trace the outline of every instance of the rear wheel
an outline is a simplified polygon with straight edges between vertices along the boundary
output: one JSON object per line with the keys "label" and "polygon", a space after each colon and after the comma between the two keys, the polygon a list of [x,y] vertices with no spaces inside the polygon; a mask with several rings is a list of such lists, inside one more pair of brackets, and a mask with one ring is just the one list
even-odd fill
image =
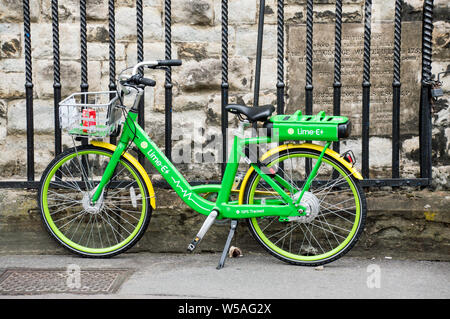
{"label": "rear wheel", "polygon": [[89,257],[108,257],[121,253],[130,248],[139,240],[146,230],[151,217],[152,208],[150,204],[148,191],[143,178],[136,167],[122,156],[115,170],[113,178],[105,187],[103,193],[95,204],[91,203],[90,198],[99,182],[108,163],[113,153],[108,149],[91,145],[69,149],[57,156],[49,165],[43,174],[40,182],[38,198],[42,217],[45,225],[51,236],[72,252]]}
{"label": "rear wheel", "polygon": [[[298,265],[304,265],[315,266],[331,262],[341,257],[354,246],[363,230],[366,216],[366,203],[364,194],[357,179],[338,161],[326,153],[309,191],[304,193],[300,204],[306,207],[306,216],[291,217],[289,221],[279,221],[279,216],[251,218],[248,223],[250,231],[254,237],[269,253],[286,262]],[[310,162],[313,168],[320,154],[317,150],[301,148],[293,146],[270,156],[264,161],[265,165],[272,168],[288,182],[290,186],[284,188],[294,200],[298,198],[307,177],[305,163]],[[244,194],[242,204],[272,204],[286,205],[285,201],[254,171],[244,182]]]}

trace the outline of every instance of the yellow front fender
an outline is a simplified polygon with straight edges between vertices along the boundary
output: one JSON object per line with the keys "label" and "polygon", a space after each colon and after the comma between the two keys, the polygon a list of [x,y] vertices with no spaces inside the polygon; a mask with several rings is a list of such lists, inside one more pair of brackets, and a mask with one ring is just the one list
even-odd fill
{"label": "yellow front fender", "polygon": [[[303,143],[301,144],[284,144],[274,148],[268,151],[261,157],[261,161],[263,161],[269,157],[284,150],[289,149],[312,149],[322,153],[323,146],[309,143]],[[325,153],[336,160],[349,170],[356,179],[362,180],[363,178],[359,172],[349,163],[342,158],[338,153],[333,150],[328,148]],[[239,199],[239,204],[243,204],[244,189],[250,176],[254,169],[250,167],[245,176],[242,182],[240,190]]]}
{"label": "yellow front fender", "polygon": [[[140,163],[131,154],[127,153],[126,153],[122,155],[125,158],[137,169],[143,178],[145,183],[148,190],[149,195],[150,199],[150,203],[153,209],[157,209],[156,208],[155,194],[153,186],[149,177],[147,173]],[[115,145],[104,142],[98,141],[91,141],[91,144],[95,146],[105,148],[111,150],[111,151],[115,151],[116,147]]]}

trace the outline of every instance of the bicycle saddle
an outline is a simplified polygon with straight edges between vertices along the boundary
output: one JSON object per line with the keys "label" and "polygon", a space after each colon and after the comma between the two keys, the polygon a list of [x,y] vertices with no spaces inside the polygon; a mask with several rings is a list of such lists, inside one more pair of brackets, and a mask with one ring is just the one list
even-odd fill
{"label": "bicycle saddle", "polygon": [[229,104],[224,108],[229,112],[234,114],[243,115],[247,117],[250,122],[262,121],[266,121],[272,114],[275,110],[275,107],[271,105],[267,105],[255,107],[250,107],[242,105],[236,104]]}

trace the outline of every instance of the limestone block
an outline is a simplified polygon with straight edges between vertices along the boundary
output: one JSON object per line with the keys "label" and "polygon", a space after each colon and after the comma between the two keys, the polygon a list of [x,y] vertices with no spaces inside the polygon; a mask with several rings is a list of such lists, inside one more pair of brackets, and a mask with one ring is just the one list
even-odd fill
{"label": "limestone block", "polygon": [[436,126],[444,127],[448,127],[450,124],[450,110],[447,106],[447,108],[444,108],[437,113],[435,117],[434,124]]}
{"label": "limestone block", "polygon": [[[241,56],[256,57],[257,37],[257,27],[255,26],[250,27],[246,26],[240,26],[236,28],[236,35],[235,54]],[[265,25],[264,28],[263,42],[263,46],[262,53],[264,57],[276,57],[277,51],[277,36],[276,25]]]}
{"label": "limestone block", "polygon": [[[260,106],[265,105],[276,105],[276,91],[275,93],[273,89],[271,93],[270,90],[265,90],[267,91],[260,90],[259,99],[259,104]],[[251,93],[247,93],[239,97],[237,97],[237,101],[239,101],[245,105],[252,106],[254,100],[254,96],[253,92]]]}
{"label": "limestone block", "polygon": [[247,0],[229,0],[229,24],[251,24],[256,23],[257,15],[257,11],[256,5],[257,1]]}
{"label": "limestone block", "polygon": [[[256,23],[257,15],[257,7],[256,3],[259,1],[247,0],[228,0],[228,21],[229,25],[248,24],[252,24]],[[221,0],[214,0],[215,24],[221,24],[222,19],[221,4]]]}
{"label": "limestone block", "polygon": [[[288,5],[293,4],[306,4],[307,2],[307,0],[286,0],[285,3],[286,4]],[[335,2],[335,0],[314,0],[314,5],[331,4]],[[342,3],[345,4],[350,4],[354,3],[363,4],[364,2],[364,0],[343,0]]]}
{"label": "limestone block", "polygon": [[175,97],[173,105],[173,111],[178,112],[178,111],[201,110],[206,110],[208,103],[208,95],[204,94],[196,94],[198,93],[188,94],[184,93]]}
{"label": "limestone block", "polygon": [[207,89],[212,90],[220,88],[221,80],[220,73],[221,75],[221,61],[218,59],[208,59],[197,62],[198,61],[185,61],[182,68],[179,74],[175,75],[174,78],[180,85],[183,90],[198,90]]}
{"label": "limestone block", "polygon": [[[276,90],[277,76],[277,63],[276,59],[267,59],[263,58],[261,64],[260,90]],[[253,90],[255,83],[253,79],[251,89]]]}
{"label": "limestone block", "polygon": [[[38,134],[43,133],[50,133],[54,132],[54,108],[52,100],[42,100],[34,99],[33,105],[34,132]],[[9,103],[7,117],[8,121],[7,128],[8,134],[26,133],[27,128],[26,125],[26,105],[25,100],[21,99],[22,100],[15,100]]]}
{"label": "limestone block", "polygon": [[230,90],[233,91],[235,90],[248,92],[251,86],[251,80],[254,74],[253,67],[254,69],[254,61],[246,57],[234,57],[229,60],[229,80]]}
{"label": "limestone block", "polygon": [[104,20],[108,19],[108,0],[91,0],[86,2],[86,8],[87,18],[93,20]]}
{"label": "limestone block", "polygon": [[173,113],[173,120],[172,139],[173,143],[172,152],[172,159],[174,163],[184,163],[188,164],[195,163],[194,152],[200,150],[204,141],[204,136],[202,133],[204,129],[206,117],[204,111],[191,110],[189,111],[179,112]]}
{"label": "limestone block", "polygon": [[410,138],[403,141],[401,148],[403,153],[410,156],[411,157],[413,153],[418,153],[419,151],[419,137],[417,136]]}
{"label": "limestone block", "polygon": [[[33,66],[33,82],[35,86],[36,92],[38,99],[53,98],[53,61],[47,60],[36,60]],[[80,63],[76,61],[61,61],[60,67],[61,85],[61,96],[63,98],[75,92],[79,92],[81,79]]]}
{"label": "limestone block", "polygon": [[51,23],[40,23],[38,24],[34,24],[31,29],[31,41],[32,55],[33,59],[53,59],[52,34],[52,27]]}
{"label": "limestone block", "polygon": [[[128,7],[120,7],[116,9],[116,41],[136,41],[136,36],[137,32],[136,27],[136,9]],[[160,10],[154,7],[143,7],[143,19],[144,41],[162,40],[163,31],[161,21],[161,14]]]}
{"label": "limestone block", "polygon": [[183,60],[188,59],[193,59],[197,61],[200,61],[204,59],[211,58],[216,58],[221,57],[221,44],[216,42],[210,43],[212,42],[180,42],[177,46],[177,51],[179,58]]}
{"label": "limestone block", "polygon": [[26,137],[24,136],[10,135],[8,134],[4,144],[0,144],[0,152],[3,156],[0,156],[0,177],[11,180],[18,179],[26,175]]}
{"label": "limestone block", "polygon": [[25,76],[21,73],[6,73],[0,72],[0,79],[1,77],[0,86],[0,97],[7,99],[20,98],[25,96],[25,87],[24,89],[25,81]]}
{"label": "limestone block", "polygon": [[72,60],[79,59],[81,55],[79,25],[71,23],[61,23],[59,27],[59,32],[60,58],[63,59]]}
{"label": "limestone block", "polygon": [[25,68],[25,60],[22,58],[2,58],[4,59],[0,59],[0,70],[1,70],[6,73],[11,73],[11,72],[15,73],[19,73],[24,72]]}
{"label": "limestone block", "polygon": [[438,21],[433,24],[433,61],[441,60],[448,61],[450,58],[450,53],[448,49],[450,42],[450,23],[447,21]]}
{"label": "limestone block", "polygon": [[[96,91],[104,91],[108,90],[108,86],[102,86],[101,79],[101,74],[102,70],[101,63],[98,61],[89,60],[87,65],[88,79],[87,83],[89,84],[88,90],[93,92]],[[74,78],[74,82],[80,81],[77,85],[81,85],[81,77],[80,80]],[[80,87],[78,86],[78,90],[77,88],[76,91],[80,91]]]}
{"label": "limestone block", "polygon": [[[53,50],[52,27],[51,23],[41,23],[34,25],[31,29],[31,37],[32,57],[35,59],[53,59]],[[59,45],[60,59],[79,59],[81,54],[80,49],[80,36],[79,25],[72,23],[59,23]]]}
{"label": "limestone block", "polygon": [[446,139],[446,144],[445,148],[446,150],[446,154],[449,155],[450,153],[450,128],[445,128],[444,131],[444,135]]}
{"label": "limestone block", "polygon": [[[23,5],[22,1],[10,0],[0,0],[0,21],[5,22],[19,22],[23,21]],[[30,17],[32,22],[36,22],[39,16],[40,10],[40,1],[30,1]]]}
{"label": "limestone block", "polygon": [[20,24],[16,23],[0,23],[0,58],[9,58],[20,57],[22,49],[21,37]]}
{"label": "limestone block", "polygon": [[[109,60],[109,43],[87,42],[87,50],[88,60],[103,61]],[[116,43],[115,48],[115,57],[116,61],[119,60],[124,60],[126,55],[125,54],[125,44],[121,43]]]}
{"label": "limestone block", "polygon": [[[143,61],[151,60],[161,60],[165,59],[165,44],[162,42],[144,42],[144,56]],[[137,62],[137,47],[136,43],[130,43],[126,45],[125,53],[126,51],[126,62],[127,66],[134,66]],[[171,50],[171,55],[172,59],[178,59],[177,50],[177,45],[172,43]],[[174,67],[171,69],[175,70],[183,67]],[[162,70],[158,72],[163,72]]]}
{"label": "limestone block", "polygon": [[276,24],[277,20],[277,1],[275,0],[267,0],[269,1],[265,1],[264,16],[264,20],[265,24]]}
{"label": "limestone block", "polygon": [[450,166],[446,165],[448,166],[436,166],[432,167],[432,175],[433,179],[432,181],[432,185],[438,189],[446,189],[450,188],[450,177],[449,179],[450,173]]}
{"label": "limestone block", "polygon": [[[388,138],[374,137],[369,138],[369,157],[370,167],[373,168],[389,167],[390,170],[391,163],[391,159],[392,154],[390,150],[391,144],[391,140]],[[362,155],[361,142],[361,138],[357,138],[347,139],[340,141],[340,152],[343,153],[348,150],[352,150],[355,156],[356,160],[355,167],[359,170],[361,170]],[[389,149],[389,151],[385,150]]]}
{"label": "limestone block", "polygon": [[[79,1],[75,0],[68,0],[64,1],[59,1],[58,4],[59,22],[74,22],[79,21],[80,10],[80,6]],[[88,20],[108,20],[108,0],[91,0],[86,2],[86,16]],[[41,14],[45,19],[50,20],[52,19],[52,0],[42,0],[42,5]]]}
{"label": "limestone block", "polygon": [[[212,42],[221,43],[221,30],[220,26],[210,27],[204,27],[185,25],[177,24],[172,26],[172,40],[175,42]],[[230,31],[230,36],[232,33],[232,29],[228,31]],[[228,39],[231,41],[233,40],[230,38]]]}
{"label": "limestone block", "polygon": [[217,125],[215,126],[221,125],[221,94],[215,93],[217,94],[212,94],[208,96],[208,103],[206,107],[206,123],[207,127]]}
{"label": "limestone block", "polygon": [[0,58],[11,58],[16,57],[16,58],[20,57],[21,53],[21,46],[20,37],[16,37],[12,38],[10,35],[2,35],[4,34],[0,35]]}
{"label": "limestone block", "polygon": [[195,1],[176,1],[172,3],[172,15],[173,23],[176,23],[192,25],[212,25],[214,16],[213,7],[213,0],[197,0]]}
{"label": "limestone block", "polygon": [[[79,17],[79,1],[75,0],[69,0],[65,1],[58,1],[58,16],[59,22],[75,22]],[[41,17],[47,20],[52,20],[52,0],[42,0],[41,9]],[[87,14],[89,14],[89,10],[87,10]],[[35,1],[30,1],[33,2]]]}
{"label": "limestone block", "polygon": [[301,23],[305,23],[305,16],[306,18],[305,11],[305,7],[300,5],[292,4],[291,5],[287,4],[284,9],[284,16],[286,25],[296,24]]}
{"label": "limestone block", "polygon": [[395,8],[395,1],[383,0],[379,1],[377,1],[372,3],[372,21],[387,21],[391,22],[394,20]]}
{"label": "limestone block", "polygon": [[164,148],[164,140],[165,136],[164,123],[164,119],[165,117],[164,113],[155,112],[146,107],[145,118],[145,130],[149,136],[160,148]]}
{"label": "limestone block", "polygon": [[[160,7],[162,6],[164,1],[162,0],[143,0],[143,5],[144,7],[151,6],[156,7]],[[116,0],[116,6],[122,6],[135,7],[136,3],[136,1],[134,0]]]}
{"label": "limestone block", "polygon": [[90,23],[87,26],[87,32],[86,30],[87,37],[87,41],[90,42],[98,42],[109,43],[109,33],[108,26],[104,24],[100,24]]}

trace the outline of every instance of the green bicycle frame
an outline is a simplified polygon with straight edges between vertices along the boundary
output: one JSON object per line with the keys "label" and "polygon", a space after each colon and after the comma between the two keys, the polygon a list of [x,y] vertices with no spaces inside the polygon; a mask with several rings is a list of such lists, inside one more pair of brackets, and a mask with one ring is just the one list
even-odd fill
{"label": "green bicycle frame", "polygon": [[[243,151],[245,147],[251,144],[263,144],[272,142],[272,138],[267,136],[247,138],[235,136],[221,184],[211,184],[195,186],[191,186],[171,162],[139,125],[136,120],[137,112],[132,108],[128,113],[117,147],[110,160],[99,184],[95,190],[91,200],[94,204],[101,195],[104,187],[112,177],[116,166],[131,139],[145,156],[185,203],[197,212],[208,216],[213,209],[219,210],[218,219],[227,218],[234,219],[273,216],[287,217],[292,216],[301,216],[305,214],[304,209],[300,204],[301,197],[307,190],[319,167],[323,156],[330,143],[326,145],[302,190],[300,197],[294,202],[290,194],[286,193],[280,185],[293,192],[289,183],[277,174],[272,178],[259,167],[258,163],[249,163],[254,169],[281,197],[287,205],[270,205],[251,204],[239,205],[235,202],[229,200],[240,159],[243,158],[249,162]],[[203,193],[218,193],[216,202],[210,201],[199,195]]]}

